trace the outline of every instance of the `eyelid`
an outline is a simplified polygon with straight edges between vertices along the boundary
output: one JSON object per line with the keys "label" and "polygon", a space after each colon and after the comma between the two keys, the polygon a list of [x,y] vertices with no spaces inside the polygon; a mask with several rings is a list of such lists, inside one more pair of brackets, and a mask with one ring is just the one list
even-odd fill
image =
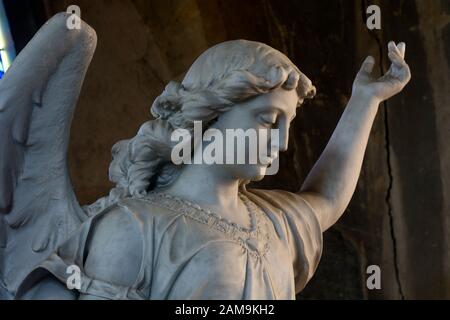
{"label": "eyelid", "polygon": [[261,113],[259,116],[262,120],[268,123],[275,124],[277,120],[277,116],[279,116],[274,112],[264,112],[266,113]]}

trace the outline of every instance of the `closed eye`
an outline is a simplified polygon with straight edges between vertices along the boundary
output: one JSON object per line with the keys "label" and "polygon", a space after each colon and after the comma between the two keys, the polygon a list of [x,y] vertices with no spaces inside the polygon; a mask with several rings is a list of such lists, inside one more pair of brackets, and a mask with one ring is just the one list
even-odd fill
{"label": "closed eye", "polygon": [[277,114],[274,112],[265,112],[267,113],[263,113],[259,114],[259,121],[265,126],[270,127],[276,124],[277,122]]}

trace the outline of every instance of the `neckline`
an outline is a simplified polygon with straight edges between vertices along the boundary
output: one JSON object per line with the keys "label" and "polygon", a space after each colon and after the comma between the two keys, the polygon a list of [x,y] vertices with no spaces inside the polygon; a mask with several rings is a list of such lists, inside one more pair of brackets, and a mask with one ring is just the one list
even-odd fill
{"label": "neckline", "polygon": [[241,192],[238,193],[238,195],[244,203],[251,218],[251,224],[250,228],[245,227],[229,220],[214,212],[208,209],[203,208],[199,205],[179,197],[158,191],[150,191],[145,198],[150,201],[163,206],[173,211],[182,213],[193,219],[210,226],[224,233],[238,236],[246,240],[250,238],[261,238],[263,232],[261,227],[262,215],[262,209]]}

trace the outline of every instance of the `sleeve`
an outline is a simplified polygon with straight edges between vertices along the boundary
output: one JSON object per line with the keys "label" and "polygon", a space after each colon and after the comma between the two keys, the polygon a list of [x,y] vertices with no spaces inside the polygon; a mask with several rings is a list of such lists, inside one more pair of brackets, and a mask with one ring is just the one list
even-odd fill
{"label": "sleeve", "polygon": [[294,271],[296,293],[301,291],[312,277],[317,267],[321,257],[323,244],[322,232],[319,221],[314,211],[304,199],[298,194],[280,190],[251,190],[252,194],[257,195],[254,199],[271,218],[274,224],[275,229],[285,240],[289,248],[291,254]]}
{"label": "sleeve", "polygon": [[129,272],[130,268],[124,265],[130,264],[129,255],[142,252],[140,242],[144,241],[140,231],[134,232],[139,225],[134,216],[128,212],[126,208],[115,205],[84,222],[79,229],[53,253],[30,273],[21,284],[15,296],[19,298],[36,283],[48,276],[52,276],[65,284],[71,283],[81,296],[88,296],[92,298],[117,300],[116,299],[128,300],[126,299],[141,300],[147,298],[138,288],[139,273],[142,268],[143,255],[134,256],[132,260],[137,263],[135,275],[136,280],[127,285],[125,281],[120,281],[122,272]]}

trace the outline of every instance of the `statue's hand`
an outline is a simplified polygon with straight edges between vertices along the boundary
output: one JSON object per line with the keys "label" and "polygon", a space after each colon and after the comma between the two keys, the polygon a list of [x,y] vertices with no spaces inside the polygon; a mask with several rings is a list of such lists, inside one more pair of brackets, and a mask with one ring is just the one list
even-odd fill
{"label": "statue's hand", "polygon": [[409,66],[407,64],[404,59],[405,51],[405,43],[401,42],[397,45],[392,41],[388,43],[388,56],[392,63],[388,71],[381,77],[375,80],[371,75],[375,62],[374,58],[372,56],[368,56],[363,63],[361,68],[356,77],[353,84],[353,93],[362,94],[376,99],[381,102],[391,97],[400,92],[409,81],[411,77]]}

